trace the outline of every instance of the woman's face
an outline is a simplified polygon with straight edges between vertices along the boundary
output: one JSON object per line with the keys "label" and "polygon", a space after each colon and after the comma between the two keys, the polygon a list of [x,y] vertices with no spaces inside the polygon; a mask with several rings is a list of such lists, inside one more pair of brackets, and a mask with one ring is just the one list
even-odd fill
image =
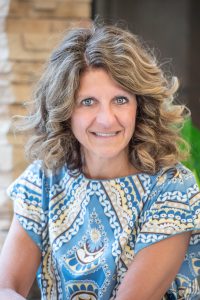
{"label": "woman's face", "polygon": [[112,159],[117,160],[128,156],[128,144],[134,132],[137,106],[135,95],[131,94],[118,85],[104,69],[88,69],[81,75],[79,88],[76,94],[76,101],[74,110],[72,114],[71,123],[73,133],[81,145],[82,152],[84,156],[86,163],[93,162],[99,159],[111,160]]}

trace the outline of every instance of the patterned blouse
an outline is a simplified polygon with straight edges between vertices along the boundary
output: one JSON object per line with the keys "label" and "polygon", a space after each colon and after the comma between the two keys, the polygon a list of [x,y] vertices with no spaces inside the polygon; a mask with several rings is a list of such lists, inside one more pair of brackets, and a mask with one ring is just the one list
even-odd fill
{"label": "patterned blouse", "polygon": [[140,250],[169,237],[187,231],[192,231],[192,235],[187,253],[180,269],[166,295],[163,299],[173,299],[196,300],[200,299],[200,289],[198,283],[200,276],[200,193],[192,173],[180,164],[173,168],[163,169],[155,175],[149,175],[142,173],[119,178],[104,180],[95,180],[86,178],[82,173],[72,177],[65,165],[55,174],[44,172],[38,160],[28,167],[25,171],[8,189],[8,194],[14,201],[14,211],[20,223],[41,250],[42,258],[37,276],[43,300],[76,300],[80,299],[101,300],[115,299],[117,289],[134,257]]}

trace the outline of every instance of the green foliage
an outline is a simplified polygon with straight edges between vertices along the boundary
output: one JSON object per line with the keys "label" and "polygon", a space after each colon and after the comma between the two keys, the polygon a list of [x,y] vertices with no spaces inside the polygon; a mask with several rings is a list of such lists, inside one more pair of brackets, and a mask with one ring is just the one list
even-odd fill
{"label": "green foliage", "polygon": [[191,119],[187,121],[182,131],[182,135],[185,140],[190,144],[191,150],[190,152],[191,154],[188,160],[183,162],[189,169],[191,169],[195,176],[198,184],[200,187],[200,130],[194,126]]}

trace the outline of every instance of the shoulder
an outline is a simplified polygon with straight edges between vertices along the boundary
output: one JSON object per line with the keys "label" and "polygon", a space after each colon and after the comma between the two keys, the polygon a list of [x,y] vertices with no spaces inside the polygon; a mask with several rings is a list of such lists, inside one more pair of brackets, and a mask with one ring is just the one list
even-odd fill
{"label": "shoulder", "polygon": [[160,170],[156,177],[156,187],[161,186],[170,189],[174,189],[172,188],[177,187],[180,189],[186,189],[192,186],[197,187],[197,183],[196,182],[195,177],[191,170],[190,170],[181,163],[180,163],[168,168],[164,168]]}
{"label": "shoulder", "polygon": [[61,167],[57,169],[52,170],[48,169],[45,168],[43,162],[40,160],[36,160],[27,167],[20,177],[29,179],[33,181],[38,182],[39,185],[43,179],[48,180],[51,182],[56,182],[60,180],[64,177],[66,176],[71,177],[70,172],[66,165],[64,165]]}
{"label": "shoulder", "polygon": [[199,202],[200,197],[200,193],[199,188],[196,181],[193,173],[186,167],[183,164],[179,163],[171,167],[161,169],[153,178],[152,183],[151,190],[149,194],[145,203],[144,210],[148,210],[153,208],[160,209],[166,206],[169,208],[174,207],[178,207],[180,203],[185,203],[189,208],[191,205],[191,201],[193,204],[195,198],[195,202]]}
{"label": "shoulder", "polygon": [[20,189],[21,190],[24,188],[30,189],[34,187],[37,188],[41,188],[42,184],[42,180],[44,172],[43,170],[41,161],[35,161],[27,167],[20,175],[19,177],[15,179],[13,183],[8,187],[8,191],[7,189],[9,195],[13,193],[16,189]]}
{"label": "shoulder", "polygon": [[42,161],[40,160],[36,160],[28,166],[14,182],[8,187],[7,191],[9,195],[13,193],[15,191],[20,189],[33,190],[36,192],[42,191],[43,187],[50,187],[55,184],[59,184],[65,177],[69,177],[70,173],[67,167],[65,166],[62,167],[57,170],[51,170],[45,169]]}
{"label": "shoulder", "polygon": [[36,185],[41,186],[41,182],[44,175],[44,171],[42,163],[42,161],[38,161],[40,160],[36,161],[35,161],[28,166],[20,176],[19,179],[23,180],[27,179],[26,180],[36,184]]}

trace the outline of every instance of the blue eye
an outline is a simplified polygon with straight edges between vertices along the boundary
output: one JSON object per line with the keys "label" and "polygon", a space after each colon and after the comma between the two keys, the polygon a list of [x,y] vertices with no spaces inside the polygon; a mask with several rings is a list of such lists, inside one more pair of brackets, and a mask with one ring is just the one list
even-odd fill
{"label": "blue eye", "polygon": [[120,97],[116,97],[116,103],[120,105],[124,104],[128,102],[128,98],[124,96],[118,96]]}
{"label": "blue eye", "polygon": [[95,101],[91,98],[88,98],[81,101],[81,103],[85,106],[91,106],[94,102]]}

